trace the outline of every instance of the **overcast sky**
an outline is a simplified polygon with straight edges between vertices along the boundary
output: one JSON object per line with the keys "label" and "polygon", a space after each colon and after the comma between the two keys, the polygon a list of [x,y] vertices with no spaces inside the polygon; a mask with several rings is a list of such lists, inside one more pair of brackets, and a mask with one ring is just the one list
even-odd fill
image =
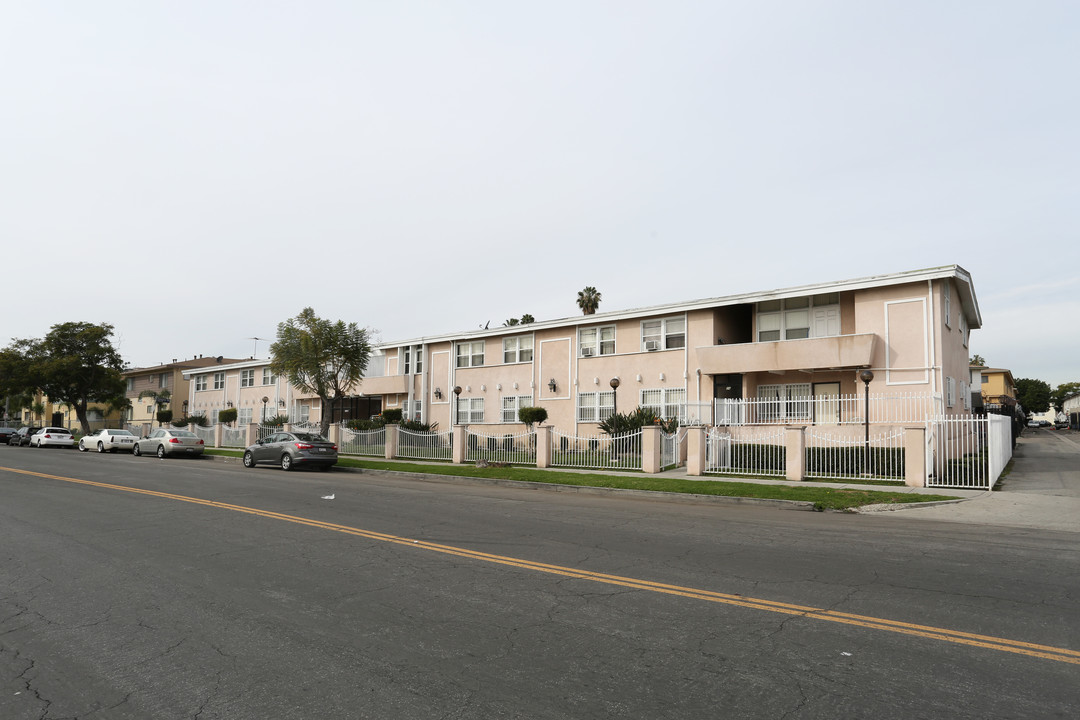
{"label": "overcast sky", "polygon": [[370,326],[386,341],[472,329],[529,313],[541,321],[577,315],[576,292],[588,284],[602,291],[601,312],[959,263],[972,273],[984,320],[970,346],[993,366],[1054,384],[1080,380],[1080,3],[979,1],[601,2],[331,1],[96,2],[4,2],[0,10],[0,233],[5,301],[0,338],[42,337],[54,323],[75,320],[114,324],[118,348],[130,364],[139,367],[197,355],[265,356],[278,324],[310,305],[322,316]]}

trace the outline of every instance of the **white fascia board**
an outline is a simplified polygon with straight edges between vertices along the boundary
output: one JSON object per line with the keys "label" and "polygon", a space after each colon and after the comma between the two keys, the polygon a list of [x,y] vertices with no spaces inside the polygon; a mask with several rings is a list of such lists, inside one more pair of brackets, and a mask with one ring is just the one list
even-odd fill
{"label": "white fascia board", "polygon": [[606,324],[622,320],[681,313],[697,310],[830,292],[841,292],[945,278],[956,278],[959,282],[963,306],[967,312],[969,328],[981,328],[981,319],[970,276],[967,271],[956,264],[940,267],[840,281],[827,282],[772,290],[659,305],[534,322],[524,326],[519,325],[442,334],[379,344],[373,347],[381,351],[402,346],[524,334],[545,328]]}
{"label": "white fascia board", "polygon": [[227,370],[255,368],[270,365],[271,359],[254,359],[235,363],[219,365],[210,365],[203,367],[183,371],[183,376],[185,380],[190,379],[192,375],[210,374],[216,372]]}

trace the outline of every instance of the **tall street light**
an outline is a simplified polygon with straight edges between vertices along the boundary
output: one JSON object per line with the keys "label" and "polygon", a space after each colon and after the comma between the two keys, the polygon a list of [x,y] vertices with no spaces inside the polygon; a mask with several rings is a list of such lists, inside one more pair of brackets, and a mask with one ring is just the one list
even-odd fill
{"label": "tall street light", "polygon": [[863,369],[859,375],[859,379],[864,382],[865,391],[864,398],[864,423],[865,427],[864,456],[864,473],[872,475],[870,459],[869,413],[869,387],[870,383],[874,378],[874,373],[869,369]]}
{"label": "tall street light", "polygon": [[617,389],[620,385],[620,381],[618,377],[614,377],[610,380],[609,384],[613,391],[613,414],[617,414]]}

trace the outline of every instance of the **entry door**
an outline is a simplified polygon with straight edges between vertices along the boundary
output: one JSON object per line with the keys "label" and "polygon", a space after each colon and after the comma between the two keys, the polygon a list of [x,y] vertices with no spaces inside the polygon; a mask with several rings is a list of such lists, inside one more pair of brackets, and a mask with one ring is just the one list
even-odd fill
{"label": "entry door", "polygon": [[817,383],[813,384],[814,410],[814,423],[818,425],[834,425],[839,424],[840,420],[839,404],[840,384],[836,383]]}

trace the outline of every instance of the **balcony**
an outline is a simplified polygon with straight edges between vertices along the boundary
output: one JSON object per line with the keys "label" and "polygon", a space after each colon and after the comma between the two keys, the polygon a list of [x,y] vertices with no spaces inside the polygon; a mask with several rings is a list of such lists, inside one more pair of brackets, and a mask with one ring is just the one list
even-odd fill
{"label": "balcony", "polygon": [[879,338],[875,333],[820,338],[698,347],[697,351],[702,374],[717,374],[822,370],[869,367]]}
{"label": "balcony", "polygon": [[414,376],[400,375],[364,377],[359,386],[358,391],[365,395],[407,394],[409,390],[409,381]]}

